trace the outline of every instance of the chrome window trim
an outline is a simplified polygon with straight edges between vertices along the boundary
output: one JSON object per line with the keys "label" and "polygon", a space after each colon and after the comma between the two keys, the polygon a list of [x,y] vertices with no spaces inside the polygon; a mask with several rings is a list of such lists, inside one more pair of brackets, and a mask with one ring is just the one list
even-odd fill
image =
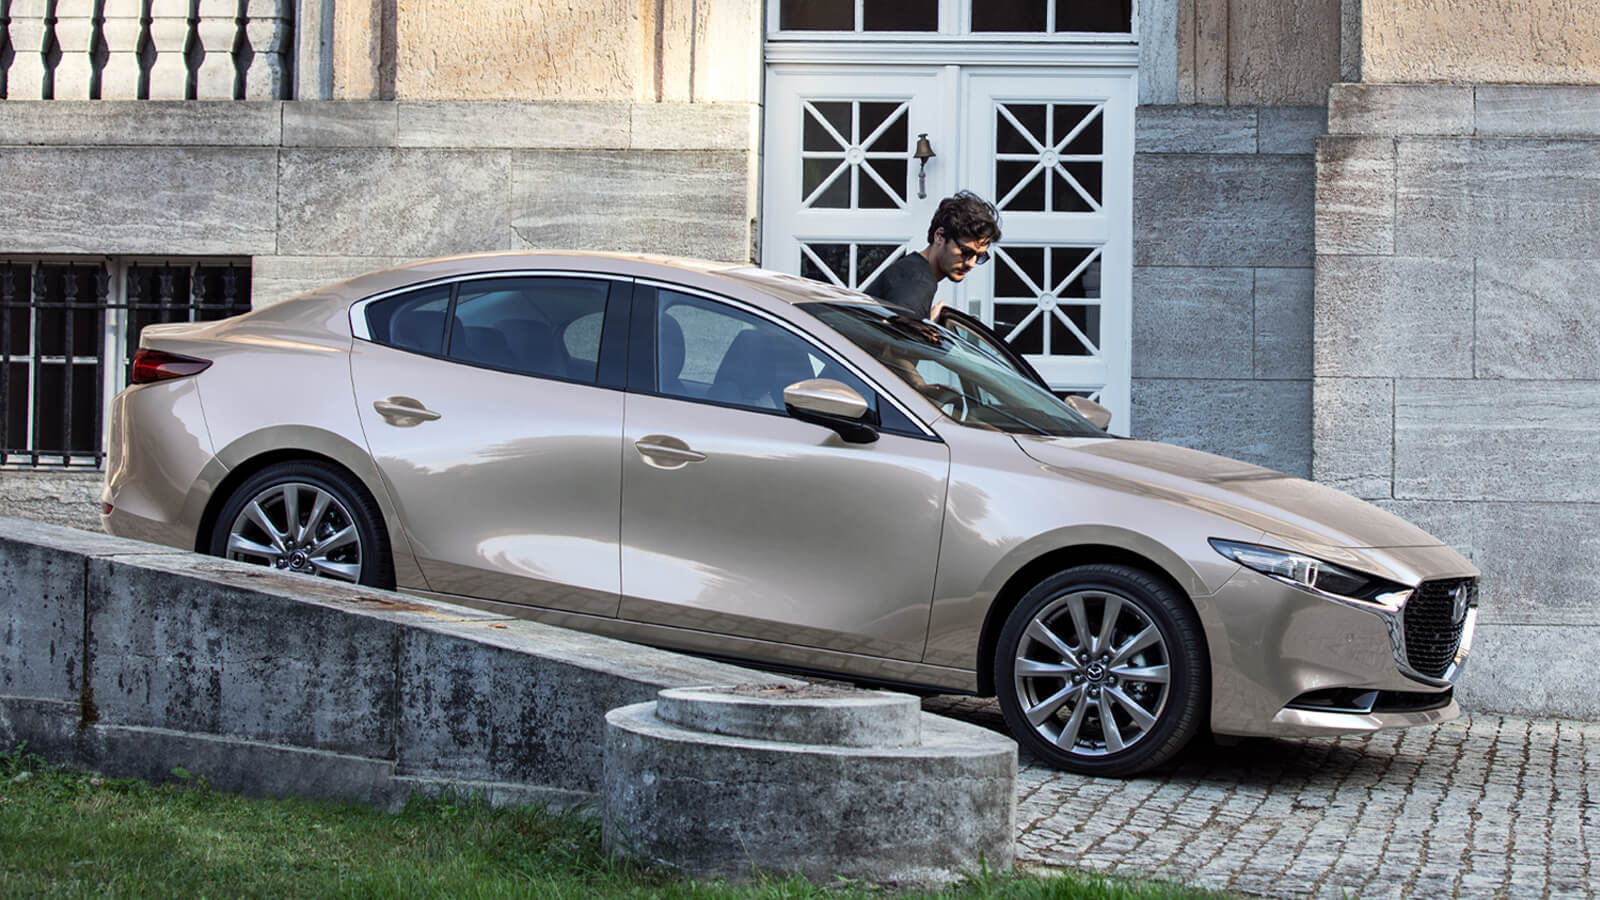
{"label": "chrome window trim", "polygon": [[632,283],[636,281],[636,277],[599,272],[575,270],[531,270],[514,269],[492,272],[466,273],[439,277],[384,291],[355,301],[349,308],[349,321],[353,338],[373,342],[365,317],[365,309],[372,303],[402,294],[443,284],[508,277],[576,277],[617,282]]}
{"label": "chrome window trim", "polygon": [[880,398],[886,399],[922,432],[925,438],[943,442],[941,438],[917,415],[913,413],[897,398],[874,379],[869,377],[854,364],[835,353],[830,348],[819,346],[816,339],[785,320],[746,302],[705,290],[648,278],[637,278],[634,283],[644,286],[671,290],[714,302],[723,303],[756,316],[777,325],[818,350],[823,355],[833,360],[874,389]]}

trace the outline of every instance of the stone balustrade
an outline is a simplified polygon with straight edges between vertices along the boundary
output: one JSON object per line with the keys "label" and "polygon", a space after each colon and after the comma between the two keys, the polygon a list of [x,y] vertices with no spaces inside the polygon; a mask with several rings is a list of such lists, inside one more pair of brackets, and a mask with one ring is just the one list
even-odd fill
{"label": "stone balustrade", "polygon": [[12,0],[8,11],[0,13],[0,47],[10,46],[10,54],[0,54],[0,99],[232,99],[264,100],[289,99],[294,0],[43,0]]}

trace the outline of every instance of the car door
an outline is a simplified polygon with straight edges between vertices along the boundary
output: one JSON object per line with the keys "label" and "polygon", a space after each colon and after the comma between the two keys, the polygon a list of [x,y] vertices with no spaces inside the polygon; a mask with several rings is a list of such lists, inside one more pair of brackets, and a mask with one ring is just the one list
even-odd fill
{"label": "car door", "polygon": [[1023,356],[1017,353],[996,334],[977,319],[945,305],[939,312],[936,322],[1048,391],[1049,387],[1043,378]]}
{"label": "car door", "polygon": [[351,359],[353,388],[370,450],[385,480],[428,585],[432,591],[614,617],[620,592],[618,556],[622,419],[627,310],[632,284],[595,277],[521,274],[454,281],[371,301],[358,311],[368,326],[368,340],[356,340]]}
{"label": "car door", "polygon": [[[622,619],[893,659],[920,660],[925,641],[949,467],[947,447],[831,354],[777,319],[731,301],[674,289],[641,289],[635,307],[623,454]],[[831,429],[790,418],[783,406],[783,386],[810,377],[835,377],[860,391],[887,426],[872,443],[848,444]]]}

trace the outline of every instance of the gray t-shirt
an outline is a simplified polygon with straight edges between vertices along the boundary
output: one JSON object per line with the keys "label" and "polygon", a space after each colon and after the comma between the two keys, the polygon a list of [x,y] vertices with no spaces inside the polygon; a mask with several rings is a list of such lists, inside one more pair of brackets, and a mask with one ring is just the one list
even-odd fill
{"label": "gray t-shirt", "polygon": [[865,293],[889,304],[909,310],[918,318],[926,318],[930,312],[938,285],[927,260],[919,253],[909,253],[894,262],[873,282],[865,289]]}

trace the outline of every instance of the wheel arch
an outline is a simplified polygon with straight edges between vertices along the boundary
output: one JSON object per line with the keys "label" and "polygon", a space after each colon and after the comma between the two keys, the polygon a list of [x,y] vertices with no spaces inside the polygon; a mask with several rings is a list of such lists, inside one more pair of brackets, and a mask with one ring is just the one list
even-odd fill
{"label": "wheel arch", "polygon": [[1028,591],[1055,573],[1085,564],[1103,564],[1124,565],[1141,570],[1163,581],[1194,610],[1202,625],[1199,634],[1209,660],[1209,647],[1203,621],[1191,591],[1184,587],[1184,581],[1149,555],[1118,545],[1102,543],[1084,543],[1055,548],[1032,559],[1016,570],[1001,586],[986,614],[980,634],[977,664],[977,685],[980,696],[994,695],[993,667],[1000,634],[1008,617]]}

